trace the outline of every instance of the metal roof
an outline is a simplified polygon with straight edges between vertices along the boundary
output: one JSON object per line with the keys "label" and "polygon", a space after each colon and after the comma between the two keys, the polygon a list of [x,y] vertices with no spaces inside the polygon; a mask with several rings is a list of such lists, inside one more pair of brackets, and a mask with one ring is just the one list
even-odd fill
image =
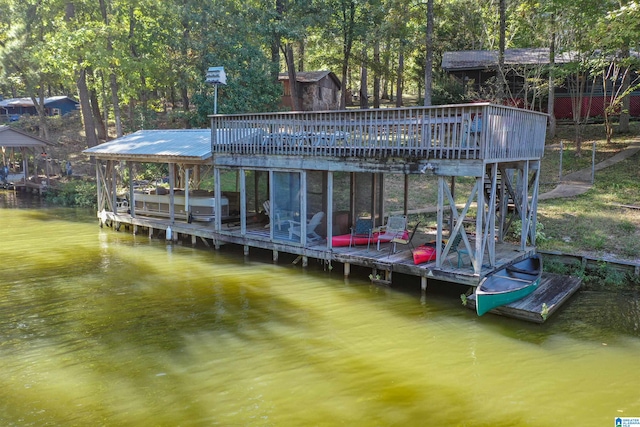
{"label": "metal roof", "polygon": [[[492,50],[467,50],[465,51],[454,51],[444,52],[442,62],[442,68],[447,71],[478,69],[496,68],[498,65],[498,51]],[[549,48],[520,48],[518,49],[506,49],[504,58],[505,64],[512,65],[543,65],[549,63]],[[556,53],[555,62],[559,64],[571,62],[571,54],[567,53]]]}
{"label": "metal roof", "polygon": [[[296,72],[296,80],[301,83],[315,83],[327,76],[332,80],[333,80],[338,87],[341,88],[341,83],[338,77],[331,71],[324,70],[322,71]],[[278,80],[281,81],[288,81],[289,77],[288,73],[279,73]]]}
{"label": "metal roof", "polygon": [[0,147],[36,147],[55,146],[60,144],[46,140],[9,126],[4,125],[0,125]]}
{"label": "metal roof", "polygon": [[[34,106],[33,102],[31,98],[7,98],[9,99],[0,100],[0,107],[16,107],[20,106],[25,107],[32,107]],[[61,100],[67,99],[77,104],[78,102],[67,96],[54,96],[44,98],[44,104],[45,106],[53,102]]]}
{"label": "metal roof", "polygon": [[211,157],[211,129],[194,129],[192,130],[142,130],[84,150],[83,153],[101,158],[121,160],[147,161],[154,162],[188,162],[201,163]]}

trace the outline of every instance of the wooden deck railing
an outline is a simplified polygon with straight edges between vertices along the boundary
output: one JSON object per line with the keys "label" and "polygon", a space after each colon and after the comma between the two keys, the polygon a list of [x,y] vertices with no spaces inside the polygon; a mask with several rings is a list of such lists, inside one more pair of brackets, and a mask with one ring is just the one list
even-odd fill
{"label": "wooden deck railing", "polygon": [[388,109],[353,110],[318,112],[290,112],[211,116],[213,153],[244,154],[378,158],[396,157],[418,159],[521,159],[542,157],[544,148],[547,116],[541,113],[509,107],[484,103],[478,104]]}

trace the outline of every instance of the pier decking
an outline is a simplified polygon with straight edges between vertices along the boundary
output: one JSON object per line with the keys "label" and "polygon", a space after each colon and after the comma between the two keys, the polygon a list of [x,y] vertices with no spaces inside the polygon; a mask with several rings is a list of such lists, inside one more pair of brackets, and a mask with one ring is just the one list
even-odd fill
{"label": "pier decking", "polygon": [[[141,216],[132,217],[127,214],[116,214],[105,212],[101,219],[107,224],[119,230],[123,224],[137,234],[148,233],[150,237],[154,236],[163,238],[167,228],[171,227],[172,240],[188,239],[193,245],[199,241],[210,247],[219,248],[225,244],[236,244],[245,246],[245,253],[249,255],[251,247],[274,251],[274,260],[278,259],[278,252],[290,253],[304,257],[303,266],[308,258],[320,259],[327,263],[339,263],[345,265],[345,276],[350,275],[350,265],[372,268],[381,279],[377,282],[391,284],[393,273],[401,273],[422,278],[424,288],[428,280],[445,281],[475,287],[484,276],[505,265],[529,256],[535,248],[528,248],[522,252],[515,244],[501,243],[496,245],[497,262],[495,266],[483,265],[480,275],[475,273],[465,254],[463,262],[458,268],[458,254],[450,253],[438,268],[435,260],[415,265],[410,248],[398,246],[395,253],[390,252],[392,243],[382,243],[379,251],[374,244],[369,249],[364,245],[328,248],[326,239],[302,246],[293,241],[287,242],[288,232],[281,230],[278,243],[271,241],[269,230],[264,228],[264,224],[253,224],[247,227],[244,235],[237,220],[226,222],[220,231],[216,231],[212,223],[202,223],[172,222],[166,219]],[[416,237],[415,245],[434,240],[435,234],[423,233]]]}

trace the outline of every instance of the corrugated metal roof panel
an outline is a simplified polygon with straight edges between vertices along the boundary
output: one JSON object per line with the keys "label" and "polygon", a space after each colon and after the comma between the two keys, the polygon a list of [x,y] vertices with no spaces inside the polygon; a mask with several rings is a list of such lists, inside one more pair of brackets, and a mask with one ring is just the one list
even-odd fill
{"label": "corrugated metal roof panel", "polygon": [[[468,50],[466,51],[452,51],[444,52],[442,62],[442,68],[449,71],[457,70],[495,68],[498,64],[498,51],[492,50]],[[512,65],[543,65],[549,63],[549,48],[515,48],[505,50],[505,64]],[[566,63],[571,61],[571,55],[566,53],[557,53],[555,59],[556,63]]]}
{"label": "corrugated metal roof panel", "polygon": [[[29,98],[24,98],[11,98],[0,100],[0,107],[14,107],[18,106],[29,107],[34,107],[33,101]],[[73,102],[78,102],[67,96],[61,95],[63,96],[58,96],[48,97],[44,99],[44,104],[45,106],[50,103],[64,99],[68,99]]]}
{"label": "corrugated metal roof panel", "polygon": [[30,135],[18,129],[4,125],[0,125],[0,146],[5,147],[33,147],[54,146],[59,144],[54,142],[48,141],[32,135]]}
{"label": "corrugated metal roof panel", "polygon": [[211,157],[211,129],[196,129],[192,130],[142,130],[82,151],[90,155],[112,157],[131,158],[158,157],[181,158],[201,161]]}

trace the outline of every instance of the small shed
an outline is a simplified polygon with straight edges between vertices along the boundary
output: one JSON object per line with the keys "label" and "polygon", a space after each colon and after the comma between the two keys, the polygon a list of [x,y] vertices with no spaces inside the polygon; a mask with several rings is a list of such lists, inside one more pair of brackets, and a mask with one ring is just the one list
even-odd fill
{"label": "small shed", "polygon": [[[12,121],[25,114],[36,115],[37,111],[31,98],[11,98],[9,99],[0,100],[0,116],[6,121]],[[67,96],[53,96],[44,99],[44,105],[47,116],[65,115],[73,111],[77,110],[79,102]]]}
{"label": "small shed", "polygon": [[[303,111],[318,111],[335,110],[339,109],[340,101],[340,92],[342,84],[334,72],[326,71],[296,72],[296,79],[300,87],[301,103]],[[289,77],[287,73],[279,73],[279,80],[283,85],[284,93],[282,99],[282,105],[293,110]]]}

